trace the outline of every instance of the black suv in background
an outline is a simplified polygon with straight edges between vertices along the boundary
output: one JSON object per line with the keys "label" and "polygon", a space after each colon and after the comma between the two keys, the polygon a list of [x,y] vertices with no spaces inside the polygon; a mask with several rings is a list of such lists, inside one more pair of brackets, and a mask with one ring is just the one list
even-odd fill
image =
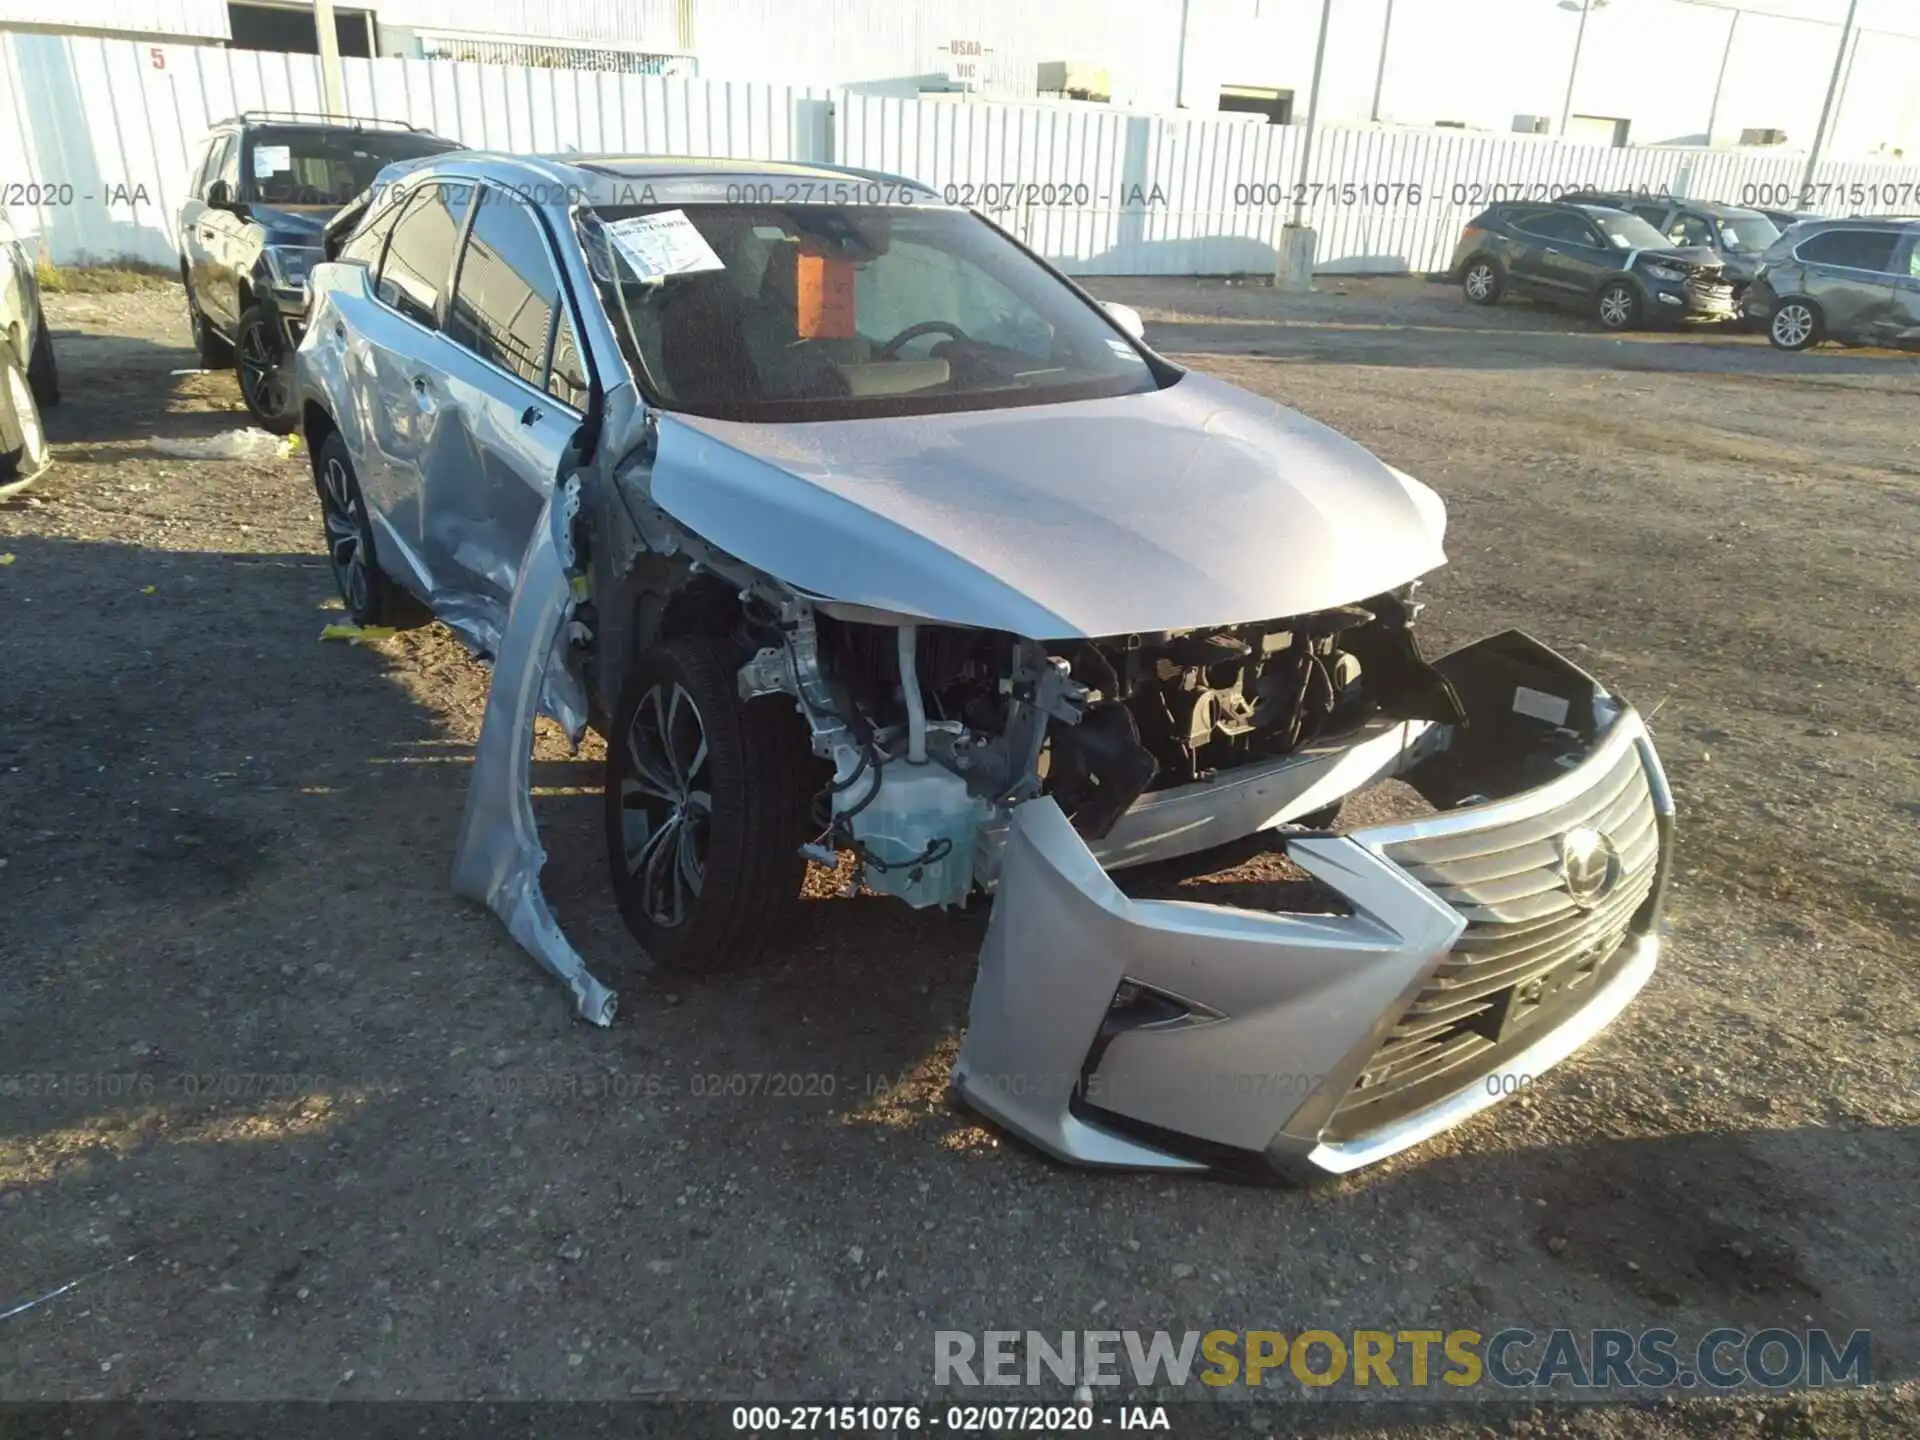
{"label": "black suv in background", "polygon": [[1768,252],[1758,278],[1748,291],[1743,305],[1750,321],[1765,325],[1775,347],[1796,352],[1828,339],[1846,344],[1920,346],[1920,219],[1901,217],[1857,217],[1850,219],[1803,222],[1784,234]]}
{"label": "black suv in background", "polygon": [[1726,277],[1733,287],[1736,303],[1757,274],[1765,253],[1779,237],[1782,229],[1761,210],[1703,201],[1620,192],[1581,192],[1562,199],[1626,210],[1647,221],[1675,247],[1710,249],[1718,255]]}
{"label": "black suv in background", "polygon": [[1472,220],[1462,232],[1449,270],[1470,303],[1489,305],[1510,293],[1574,307],[1591,314],[1603,328],[1617,331],[1666,320],[1731,320],[1739,314],[1718,256],[1709,249],[1677,247],[1639,216],[1607,206],[1563,203],[1497,203]]}
{"label": "black suv in background", "polygon": [[217,123],[202,143],[178,217],[181,269],[193,337],[202,363],[213,368],[235,364],[244,402],[260,426],[284,434],[294,426],[289,406],[291,359],[300,339],[307,307],[307,271],[322,258],[321,234],[328,217],[370,185],[379,171],[390,163],[462,148],[457,142],[401,123],[303,116],[288,112],[254,111]]}

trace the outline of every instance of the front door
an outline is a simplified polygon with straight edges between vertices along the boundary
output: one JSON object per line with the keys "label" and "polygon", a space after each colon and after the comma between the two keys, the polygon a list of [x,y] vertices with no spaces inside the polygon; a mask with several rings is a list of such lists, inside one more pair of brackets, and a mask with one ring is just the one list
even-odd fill
{"label": "front door", "polygon": [[491,187],[483,188],[459,263],[445,330],[451,352],[445,377],[454,422],[424,470],[429,528],[461,581],[504,621],[523,555],[587,408],[587,382],[549,237],[538,214],[521,200]]}

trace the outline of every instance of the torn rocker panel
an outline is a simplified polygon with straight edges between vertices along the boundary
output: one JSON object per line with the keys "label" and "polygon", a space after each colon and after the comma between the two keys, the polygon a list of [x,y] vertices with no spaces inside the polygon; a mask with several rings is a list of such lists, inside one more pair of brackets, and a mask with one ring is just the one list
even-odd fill
{"label": "torn rocker panel", "polygon": [[452,881],[456,892],[487,904],[504,922],[515,940],[570,989],[578,1016],[600,1026],[610,1025],[618,1003],[615,993],[593,976],[566,938],[540,889],[539,876],[547,857],[539,838],[531,801],[531,759],[536,715],[543,710],[553,715],[576,743],[586,724],[583,692],[560,658],[573,612],[576,564],[571,528],[580,508],[579,478],[571,477],[550,492],[521,563],[492,676],[457,846]]}

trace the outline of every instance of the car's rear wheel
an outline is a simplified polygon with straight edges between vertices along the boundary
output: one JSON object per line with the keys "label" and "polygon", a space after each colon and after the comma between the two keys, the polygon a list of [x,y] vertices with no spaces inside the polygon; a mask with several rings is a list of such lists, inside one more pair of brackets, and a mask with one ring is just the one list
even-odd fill
{"label": "car's rear wheel", "polygon": [[330,568],[349,616],[358,625],[394,624],[405,617],[403,602],[394,583],[380,570],[367,508],[344,443],[337,432],[327,436],[315,458],[314,465]]}
{"label": "car's rear wheel", "polygon": [[[36,478],[50,464],[50,451],[41,422],[38,407],[26,374],[10,352],[0,355],[0,488],[22,485]],[[0,353],[9,348],[1,341]]]}
{"label": "car's rear wheel", "polygon": [[27,370],[27,377],[33,394],[40,410],[55,408],[61,400],[59,376],[50,333],[43,310],[39,316],[39,323]]}
{"label": "car's rear wheel", "polygon": [[807,739],[790,700],[770,695],[742,703],[737,692],[738,650],[726,641],[695,636],[665,642],[635,659],[611,720],[604,780],[605,825],[611,881],[624,923],[655,962],[674,971],[708,973],[751,964],[794,920],[806,864],[797,847],[807,839]]}
{"label": "car's rear wheel", "polygon": [[1775,308],[1768,325],[1768,339],[1777,348],[1792,352],[1804,350],[1820,342],[1824,335],[1823,317],[1814,302],[1795,297],[1782,301]]}
{"label": "car's rear wheel", "polygon": [[291,401],[292,355],[286,348],[278,318],[263,305],[256,305],[243,314],[235,348],[235,366],[243,400],[258,426],[282,436],[291,432],[296,420]]}
{"label": "car's rear wheel", "polygon": [[1595,304],[1595,317],[1602,327],[1611,331],[1622,331],[1634,328],[1640,319],[1641,303],[1639,292],[1631,285],[1621,280],[1604,285],[1597,294]]}
{"label": "car's rear wheel", "polygon": [[1462,275],[1462,289],[1464,297],[1468,302],[1480,305],[1491,305],[1497,303],[1501,296],[1504,286],[1502,277],[1497,266],[1487,258],[1478,258],[1470,263]]}
{"label": "car's rear wheel", "polygon": [[199,308],[190,287],[186,290],[186,302],[190,331],[197,357],[204,368],[221,369],[230,367],[234,361],[233,346],[215,330]]}

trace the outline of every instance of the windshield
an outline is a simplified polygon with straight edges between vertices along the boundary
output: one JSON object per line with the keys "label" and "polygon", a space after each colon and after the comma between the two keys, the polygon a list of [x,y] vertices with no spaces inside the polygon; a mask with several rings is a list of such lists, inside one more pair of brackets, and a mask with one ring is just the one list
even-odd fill
{"label": "windshield", "polygon": [[721,420],[799,421],[983,409],[1115,396],[1157,389],[1156,374],[1136,347],[1089,304],[981,219],[959,210],[815,205],[609,206],[580,212],[579,230],[600,294],[637,381],[655,404]]}
{"label": "windshield", "polygon": [[1592,217],[1614,247],[1628,250],[1673,248],[1674,242],[1641,217],[1623,212],[1619,213],[1594,213]]}
{"label": "windshield", "polygon": [[1722,249],[1732,253],[1762,253],[1783,233],[1772,221],[1758,214],[1720,222],[1720,234]]}
{"label": "windshield", "polygon": [[250,133],[243,176],[253,202],[271,205],[339,206],[370,186],[381,169],[391,163],[461,148],[457,143],[438,136],[406,131],[382,131],[264,128]]}

